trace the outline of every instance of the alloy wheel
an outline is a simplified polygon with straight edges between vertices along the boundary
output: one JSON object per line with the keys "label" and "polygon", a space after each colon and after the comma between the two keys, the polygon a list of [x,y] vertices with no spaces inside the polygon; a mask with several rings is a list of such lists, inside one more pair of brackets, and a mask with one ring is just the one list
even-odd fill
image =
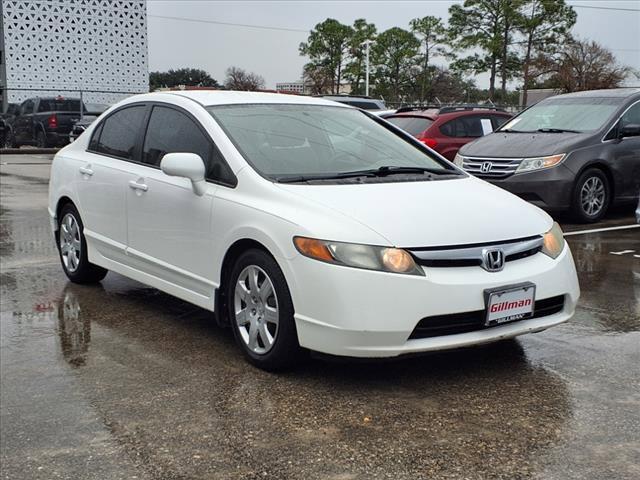
{"label": "alloy wheel", "polygon": [[81,246],[80,229],[77,220],[71,213],[67,213],[63,218],[61,224],[59,238],[60,249],[63,263],[66,269],[70,272],[75,272],[79,267],[81,256]]}
{"label": "alloy wheel", "polygon": [[596,176],[592,176],[585,181],[580,192],[580,203],[583,210],[588,216],[595,216],[601,211],[604,206],[606,193],[603,180]]}
{"label": "alloy wheel", "polygon": [[241,271],[235,286],[234,297],[234,314],[239,333],[245,344],[251,352],[261,355],[266,354],[273,346],[278,334],[279,315],[278,310],[278,302],[272,281],[263,269],[255,265],[249,265]]}

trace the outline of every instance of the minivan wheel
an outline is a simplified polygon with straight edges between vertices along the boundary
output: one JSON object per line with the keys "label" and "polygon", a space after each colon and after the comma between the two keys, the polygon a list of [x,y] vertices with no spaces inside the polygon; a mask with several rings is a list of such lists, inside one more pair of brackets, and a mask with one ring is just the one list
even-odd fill
{"label": "minivan wheel", "polygon": [[86,240],[83,231],[83,225],[79,214],[74,205],[69,203],[64,206],[61,211],[58,220],[58,247],[61,263],[65,273],[72,282],[81,284],[96,283],[102,280],[109,271],[88,261]]}
{"label": "minivan wheel", "polygon": [[581,174],[576,183],[573,195],[573,212],[577,219],[586,223],[592,223],[601,219],[605,214],[609,206],[611,193],[608,178],[601,170],[593,168],[587,170]]}
{"label": "minivan wheel", "polygon": [[247,251],[238,258],[232,270],[227,283],[227,300],[230,321],[236,342],[250,362],[260,368],[271,371],[291,367],[302,352],[297,339],[292,300],[283,273],[273,258],[262,250],[253,249]]}

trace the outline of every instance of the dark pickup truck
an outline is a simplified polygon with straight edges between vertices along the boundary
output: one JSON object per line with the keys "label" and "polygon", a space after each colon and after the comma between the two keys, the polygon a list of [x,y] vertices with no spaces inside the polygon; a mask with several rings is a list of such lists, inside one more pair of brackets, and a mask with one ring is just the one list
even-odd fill
{"label": "dark pickup truck", "polygon": [[41,148],[63,146],[69,143],[69,134],[74,124],[81,118],[81,112],[86,110],[79,99],[56,97],[29,98],[21,104],[18,112],[9,123],[9,130],[6,145],[12,147],[19,147],[23,145],[34,145]]}

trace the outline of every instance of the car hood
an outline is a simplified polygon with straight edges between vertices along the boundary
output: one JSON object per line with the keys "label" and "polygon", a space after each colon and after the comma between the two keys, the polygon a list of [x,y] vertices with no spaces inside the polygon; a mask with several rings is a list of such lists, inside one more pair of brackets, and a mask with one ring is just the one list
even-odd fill
{"label": "car hood", "polygon": [[543,156],[567,153],[580,147],[587,143],[592,134],[578,133],[505,133],[497,132],[478,139],[464,146],[460,150],[461,155],[477,156],[495,158],[514,158]]}
{"label": "car hood", "polygon": [[[281,189],[340,213],[335,220],[339,222],[344,215],[364,225],[386,239],[390,245],[404,248],[469,244],[508,240],[542,234],[552,227],[552,219],[540,209],[497,187],[473,177],[458,179],[430,181],[324,185],[276,184]],[[318,236],[322,238],[323,232],[317,231]],[[340,241],[340,237],[327,239]]]}

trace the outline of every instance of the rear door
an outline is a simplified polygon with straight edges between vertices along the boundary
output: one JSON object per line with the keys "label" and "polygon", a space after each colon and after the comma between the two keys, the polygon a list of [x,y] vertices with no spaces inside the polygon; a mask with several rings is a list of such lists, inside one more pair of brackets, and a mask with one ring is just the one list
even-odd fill
{"label": "rear door", "polygon": [[[141,163],[134,165],[127,182],[128,238],[128,254],[136,263],[136,268],[197,295],[188,299],[202,305],[212,295],[214,287],[212,282],[214,266],[210,259],[212,241],[212,219],[213,197],[217,188],[226,188],[213,183],[233,176],[211,139],[199,122],[187,112],[175,106],[157,104],[152,107],[142,149]],[[203,196],[195,195],[189,179],[169,176],[163,173],[159,168],[163,155],[173,152],[187,152],[199,154],[205,163],[209,188]]]}
{"label": "rear door", "polygon": [[77,172],[76,189],[80,205],[80,212],[83,219],[85,236],[92,247],[88,249],[90,255],[100,255],[109,260],[126,263],[125,255],[127,240],[126,197],[131,168],[140,157],[140,146],[144,122],[149,107],[144,104],[135,104],[118,109],[103,120],[93,132],[87,152],[76,163]]}

